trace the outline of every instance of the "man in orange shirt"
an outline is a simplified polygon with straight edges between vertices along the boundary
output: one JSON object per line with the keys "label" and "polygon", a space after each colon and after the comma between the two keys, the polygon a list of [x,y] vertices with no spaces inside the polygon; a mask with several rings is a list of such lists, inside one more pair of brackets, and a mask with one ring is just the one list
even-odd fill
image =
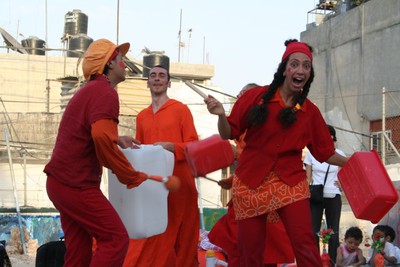
{"label": "man in orange shirt", "polygon": [[151,267],[155,266],[164,267],[187,267],[198,266],[197,249],[199,234],[199,214],[197,200],[198,195],[194,180],[185,157],[184,150],[186,143],[199,140],[191,113],[187,106],[178,101],[169,98],[166,91],[170,86],[170,76],[167,69],[159,65],[152,68],[149,73],[148,85],[152,99],[152,104],[138,114],[136,122],[136,139],[143,144],[161,145],[165,149],[175,154],[175,164],[173,174],[180,178],[181,184],[179,190],[175,192],[169,192],[168,201],[168,225],[166,231],[162,234],[145,239],[135,240],[131,239],[129,248],[124,266]]}

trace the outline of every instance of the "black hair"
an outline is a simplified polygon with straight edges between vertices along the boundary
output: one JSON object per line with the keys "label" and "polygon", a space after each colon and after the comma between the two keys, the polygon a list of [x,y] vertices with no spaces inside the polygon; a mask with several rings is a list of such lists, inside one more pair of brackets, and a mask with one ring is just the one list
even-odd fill
{"label": "black hair", "polygon": [[110,62],[115,60],[120,52],[119,48],[116,48],[116,49],[112,55],[111,56],[111,57],[105,65],[103,70],[103,74],[107,76],[109,72],[110,69],[109,64]]}
{"label": "black hair", "polygon": [[378,230],[378,231],[382,232],[385,236],[386,238],[387,232],[387,227],[384,225],[376,225],[373,229],[373,233]]}
{"label": "black hair", "polygon": [[394,230],[391,226],[387,225],[384,225],[384,229],[385,235],[389,237],[390,238],[389,242],[393,242],[396,237],[396,234]]}
{"label": "black hair", "polygon": [[327,125],[331,136],[334,137],[331,139],[335,142],[337,141],[335,128],[333,126],[329,125]]}
{"label": "black hair", "polygon": [[[102,73],[103,75],[107,76],[109,72],[110,69],[108,64],[106,64],[104,68]],[[93,73],[95,74],[91,74],[89,80],[93,80],[100,75],[102,74],[97,73]]]}
{"label": "black hair", "polygon": [[345,234],[345,239],[353,237],[356,241],[362,242],[363,238],[363,235],[361,230],[360,229],[360,228],[353,226],[348,229]]}
{"label": "black hair", "polygon": [[[272,99],[280,85],[282,85],[285,79],[284,72],[288,61],[288,57],[280,63],[272,81],[268,88],[268,91],[261,96],[262,103],[254,106],[249,111],[247,119],[251,126],[254,127],[264,123],[268,115],[268,112],[266,104],[271,99]],[[284,128],[287,128],[293,124],[296,120],[296,110],[291,107],[286,107],[281,109],[279,113],[279,118]],[[314,69],[311,65],[311,71],[310,76],[308,80],[304,86],[302,91],[295,100],[295,104],[302,106],[307,97],[312,82],[314,78]],[[290,39],[285,42],[285,46],[293,42],[298,42],[298,39]],[[313,51],[312,47],[308,46],[311,52]]]}
{"label": "black hair", "polygon": [[108,64],[107,63],[104,67],[103,74],[107,76],[109,72],[110,69]]}

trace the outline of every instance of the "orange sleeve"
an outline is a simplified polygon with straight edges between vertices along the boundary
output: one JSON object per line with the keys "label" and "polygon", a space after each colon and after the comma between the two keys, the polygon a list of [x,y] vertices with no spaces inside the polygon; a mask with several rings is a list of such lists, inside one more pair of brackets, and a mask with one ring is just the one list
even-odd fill
{"label": "orange sleeve", "polygon": [[193,118],[191,113],[189,109],[185,106],[185,110],[182,110],[182,126],[181,124],[182,129],[180,133],[176,133],[182,137],[179,138],[182,138],[182,142],[176,142],[174,143],[175,153],[175,160],[178,161],[186,161],[185,150],[185,146],[186,146],[188,142],[197,141],[198,141],[198,137],[197,132],[195,128]]}
{"label": "orange sleeve", "polygon": [[121,183],[127,185],[127,188],[132,188],[137,186],[147,179],[148,175],[144,173],[136,171],[117,146],[118,138],[118,133],[117,122],[111,119],[104,119],[96,121],[92,125],[91,133],[94,142],[97,156],[101,164],[105,167],[113,171]]}

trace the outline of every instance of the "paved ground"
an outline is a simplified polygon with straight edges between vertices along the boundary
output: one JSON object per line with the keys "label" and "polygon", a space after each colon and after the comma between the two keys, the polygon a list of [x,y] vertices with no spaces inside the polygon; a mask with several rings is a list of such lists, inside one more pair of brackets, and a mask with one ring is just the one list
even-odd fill
{"label": "paved ground", "polygon": [[12,265],[12,267],[35,267],[35,257],[30,256],[26,255],[9,255],[10,260]]}

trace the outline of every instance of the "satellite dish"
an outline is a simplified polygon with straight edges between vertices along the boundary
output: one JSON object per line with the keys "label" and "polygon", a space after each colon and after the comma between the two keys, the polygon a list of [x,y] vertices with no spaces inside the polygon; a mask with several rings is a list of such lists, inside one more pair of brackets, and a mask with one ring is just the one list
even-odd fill
{"label": "satellite dish", "polygon": [[11,48],[13,50],[18,52],[22,54],[28,54],[28,53],[19,42],[6,31],[2,28],[0,26],[0,32],[7,46]]}

